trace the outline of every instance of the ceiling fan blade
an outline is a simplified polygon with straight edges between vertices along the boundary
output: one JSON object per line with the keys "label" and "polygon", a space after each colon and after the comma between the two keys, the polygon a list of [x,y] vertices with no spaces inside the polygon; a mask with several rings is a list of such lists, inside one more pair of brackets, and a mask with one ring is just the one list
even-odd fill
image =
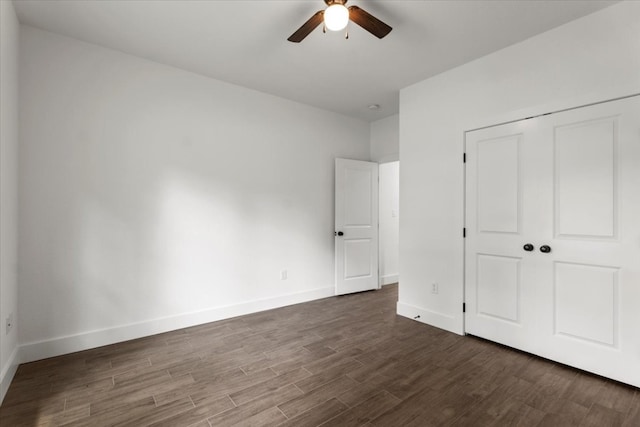
{"label": "ceiling fan blade", "polygon": [[319,24],[323,22],[324,11],[322,10],[317,12],[308,20],[296,31],[290,36],[287,40],[291,42],[298,43],[308,36]]}
{"label": "ceiling fan blade", "polygon": [[372,34],[381,39],[387,35],[393,28],[376,18],[364,10],[355,5],[349,7],[349,18],[354,22]]}

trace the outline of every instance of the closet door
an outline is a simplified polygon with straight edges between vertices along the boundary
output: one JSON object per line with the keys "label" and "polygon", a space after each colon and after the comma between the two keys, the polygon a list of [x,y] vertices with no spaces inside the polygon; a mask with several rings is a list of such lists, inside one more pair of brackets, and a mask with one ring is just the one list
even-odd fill
{"label": "closet door", "polygon": [[638,333],[640,292],[640,98],[633,97],[467,133],[466,208],[465,274],[466,332],[640,387],[640,337]]}

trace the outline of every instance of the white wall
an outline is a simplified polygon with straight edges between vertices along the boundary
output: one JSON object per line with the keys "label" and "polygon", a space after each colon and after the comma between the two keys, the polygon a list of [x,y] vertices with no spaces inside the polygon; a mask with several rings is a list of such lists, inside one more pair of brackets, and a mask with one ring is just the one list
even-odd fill
{"label": "white wall", "polygon": [[[334,282],[334,157],[369,160],[369,123],[363,122],[25,26],[21,31],[20,286],[20,333],[23,357],[29,360],[254,311],[332,295]],[[280,271],[288,269],[288,280],[280,280]]]}
{"label": "white wall", "polygon": [[379,258],[380,284],[385,285],[398,282],[399,278],[398,262],[399,254],[399,161],[385,163],[379,164],[379,245],[380,251]]}
{"label": "white wall", "polygon": [[399,115],[396,114],[383,119],[371,122],[370,153],[371,161],[380,163],[396,161],[399,159]]}
{"label": "white wall", "polygon": [[[402,90],[400,101],[401,181],[400,269],[402,275],[397,313],[412,318],[420,314],[421,321],[459,333],[463,332],[463,193],[463,134],[466,130],[634,93],[640,91],[640,2],[623,2]],[[430,285],[439,282],[439,295],[430,294]]]}
{"label": "white wall", "polygon": [[[16,318],[18,314],[17,299],[17,258],[18,178],[18,62],[19,26],[12,2],[0,1],[0,402],[2,401],[19,363],[17,355],[17,329]],[[6,333],[6,318],[13,314],[14,324],[10,332]]]}

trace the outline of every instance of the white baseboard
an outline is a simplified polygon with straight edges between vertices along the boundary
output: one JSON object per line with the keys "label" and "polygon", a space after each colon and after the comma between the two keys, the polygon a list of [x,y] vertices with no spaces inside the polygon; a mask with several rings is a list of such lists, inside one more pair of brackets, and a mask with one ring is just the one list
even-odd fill
{"label": "white baseboard", "polygon": [[455,333],[460,335],[464,335],[460,320],[452,316],[426,309],[413,306],[402,302],[397,302],[397,314],[411,319]]}
{"label": "white baseboard", "polygon": [[399,282],[399,275],[397,274],[390,274],[392,275],[388,275],[380,276],[379,281],[380,279],[380,285],[383,286]]}
{"label": "white baseboard", "polygon": [[0,404],[2,403],[16,372],[21,361],[20,352],[20,347],[16,347],[11,354],[7,362],[0,373]]}
{"label": "white baseboard", "polygon": [[112,344],[184,328],[243,315],[305,302],[319,299],[334,296],[334,286],[297,293],[284,295],[276,297],[250,301],[230,306],[220,307],[132,324],[55,338],[36,342],[26,343],[20,346],[21,363],[24,363]]}

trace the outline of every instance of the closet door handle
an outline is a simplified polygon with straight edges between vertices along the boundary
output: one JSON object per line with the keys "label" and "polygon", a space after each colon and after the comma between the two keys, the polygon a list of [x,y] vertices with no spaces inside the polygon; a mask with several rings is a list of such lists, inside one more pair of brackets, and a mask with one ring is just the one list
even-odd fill
{"label": "closet door handle", "polygon": [[534,246],[530,243],[528,243],[523,246],[523,248],[524,250],[529,252],[534,250]]}
{"label": "closet door handle", "polygon": [[551,250],[550,246],[546,245],[544,245],[540,247],[540,251],[543,253],[550,253],[551,251]]}

